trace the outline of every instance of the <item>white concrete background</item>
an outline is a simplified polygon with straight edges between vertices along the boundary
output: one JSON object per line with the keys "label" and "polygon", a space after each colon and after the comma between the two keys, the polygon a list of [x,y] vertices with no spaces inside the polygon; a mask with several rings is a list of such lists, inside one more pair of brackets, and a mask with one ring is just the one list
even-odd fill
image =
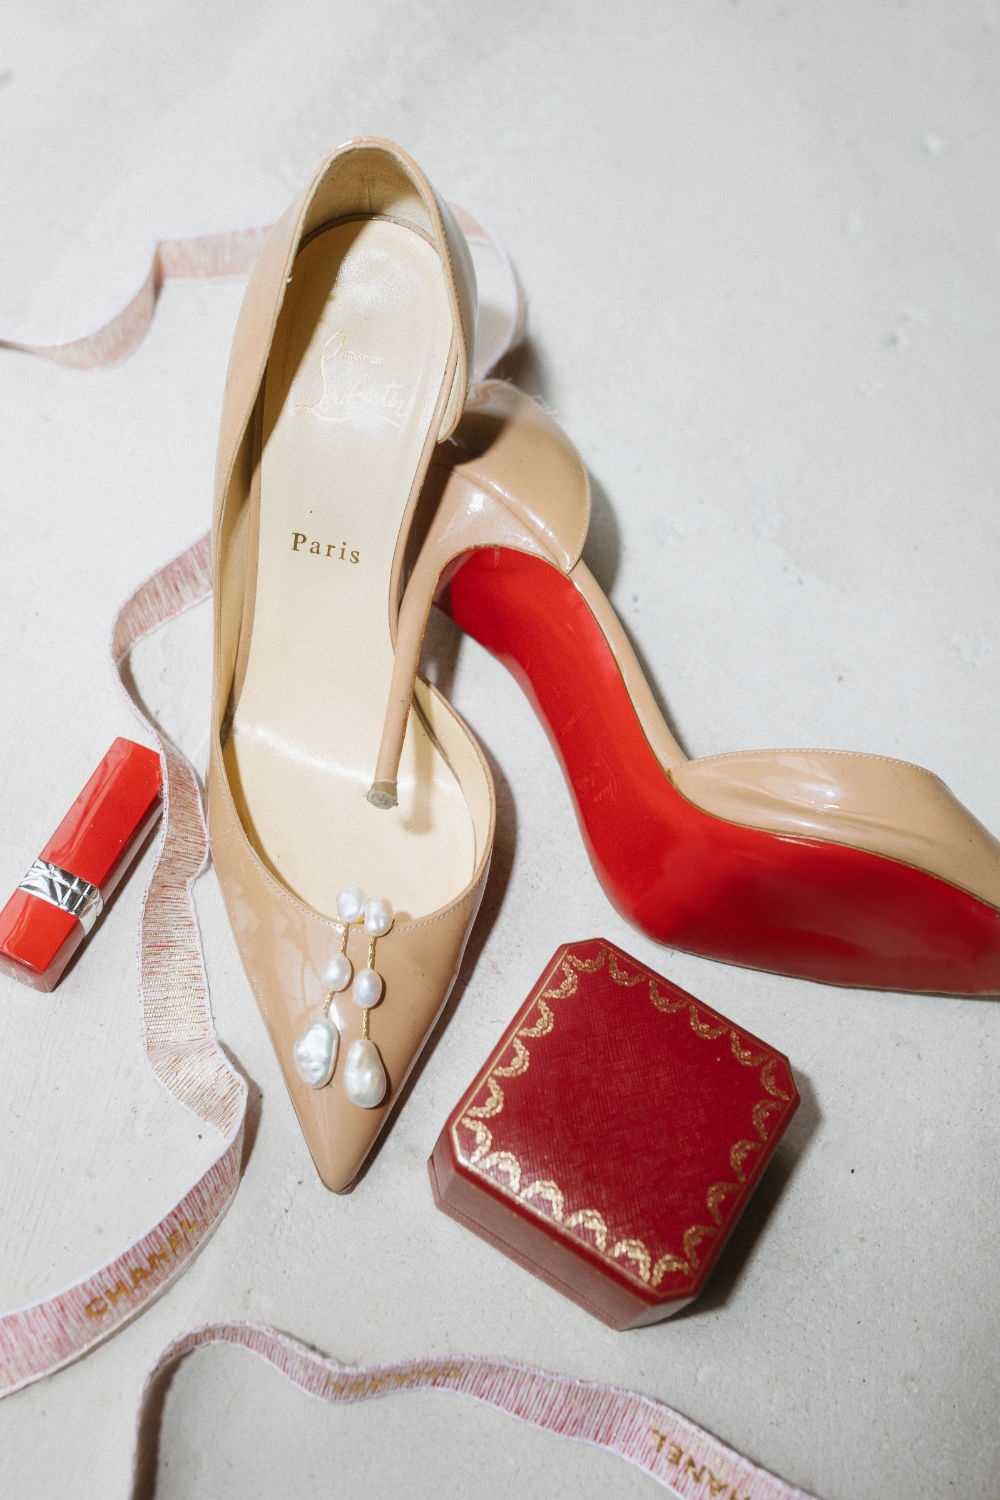
{"label": "white concrete background", "polygon": [[[1000,829],[997,562],[1000,552],[999,5],[988,3],[675,0],[325,3],[9,0],[0,19],[0,334],[38,341],[89,332],[132,295],[157,238],[267,222],[281,211],[331,145],[355,133],[386,134],[412,151],[443,191],[485,217],[508,244],[530,298],[530,347],[509,370],[561,412],[592,468],[598,502],[587,560],[610,589],[690,752],[802,743],[885,751],[935,768],[988,825]],[[13,1498],[125,1495],[141,1377],[171,1336],[218,1316],[271,1322],[350,1362],[465,1351],[501,1354],[658,1395],[766,1466],[829,1500],[998,1495],[997,1010],[993,1002],[845,992],[715,965],[650,945],[611,912],[588,867],[544,736],[502,670],[443,628],[436,643],[455,663],[454,696],[497,764],[501,816],[494,875],[457,1004],[371,1169],[351,1197],[331,1198],[316,1181],[242,975],[211,872],[198,893],[219,1032],[254,1085],[256,1137],[235,1207],[182,1281],[134,1324],[79,1364],[0,1404],[0,1494]],[[676,1322],[624,1336],[607,1331],[434,1210],[423,1165],[448,1110],[559,941],[603,933],[790,1054],[803,1090],[803,1107],[699,1308]],[[239,286],[169,288],[140,351],[118,369],[88,376],[0,354],[3,772],[0,784],[0,871],[12,887],[114,734],[135,732],[112,680],[105,643],[114,608],[135,583],[207,526],[217,413]],[[132,954],[140,880],[133,880],[86,957],[51,999],[0,980],[0,1155],[3,1185],[0,1307],[32,1299],[93,1267],[167,1206],[208,1148],[145,1074],[138,1048]],[[329,1412],[238,1351],[193,1357],[174,1379],[163,1416],[158,1492],[163,1497],[271,1495],[652,1495],[652,1481],[622,1465],[441,1396],[410,1396]],[[208,620],[203,610],[145,651],[138,676],[166,726],[204,763]]]}

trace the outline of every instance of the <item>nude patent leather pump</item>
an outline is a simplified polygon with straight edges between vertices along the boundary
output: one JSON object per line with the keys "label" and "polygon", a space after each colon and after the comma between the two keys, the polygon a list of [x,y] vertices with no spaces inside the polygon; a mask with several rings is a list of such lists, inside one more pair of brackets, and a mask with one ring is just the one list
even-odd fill
{"label": "nude patent leather pump", "polygon": [[452,986],[483,891],[493,839],[494,797],[491,776],[473,736],[436,691],[415,676],[417,639],[402,670],[408,698],[396,721],[400,766],[392,799],[372,790],[376,754],[396,663],[397,611],[411,528],[423,524],[421,489],[432,451],[456,426],[467,394],[475,317],[475,286],[465,241],[418,167],[393,145],[363,138],[334,151],[273,230],[250,281],[235,334],[221,425],[214,520],[215,667],[208,795],[211,849],[240,955],[320,1177],[333,1190],[348,1188],[369,1152]]}
{"label": "nude patent leather pump", "polygon": [[[502,661],[523,687],[549,733],[569,784],[586,847],[603,888],[619,911],[651,938],[714,959],[839,985],[964,994],[1000,992],[1000,845],[933,774],[909,764],[873,755],[814,750],[750,751],[688,760],[665,725],[622,627],[580,556],[589,516],[589,487],[583,464],[567,437],[535,404],[509,386],[489,381],[476,391],[453,440],[438,452],[428,480],[458,535],[461,512],[470,517],[468,551],[449,582],[450,611],[458,624]],[[484,543],[488,514],[493,516],[494,540]]]}

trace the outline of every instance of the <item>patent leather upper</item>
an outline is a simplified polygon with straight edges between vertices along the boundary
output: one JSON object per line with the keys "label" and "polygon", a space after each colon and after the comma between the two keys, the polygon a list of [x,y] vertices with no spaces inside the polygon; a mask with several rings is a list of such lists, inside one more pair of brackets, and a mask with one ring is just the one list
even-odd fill
{"label": "patent leather upper", "polygon": [[932,873],[1000,908],[1000,844],[935,774],[900,760],[855,752],[790,750],[733,753],[696,760],[672,770],[672,779],[685,798],[717,817],[802,838],[818,838],[874,852]]}
{"label": "patent leather upper", "polygon": [[[401,902],[389,867],[385,889],[367,889],[397,906],[397,920],[378,941],[377,968],[384,981],[384,998],[371,1014],[371,1028],[389,1080],[383,1104],[365,1109],[347,1099],[336,1075],[328,1087],[308,1088],[293,1065],[294,1043],[328,1003],[323,968],[340,946],[342,930],[323,868],[336,866],[340,885],[351,883],[384,830],[403,854],[411,844],[406,815],[365,810],[363,776],[373,768],[375,743],[355,766],[341,756],[334,740],[309,743],[317,725],[349,726],[358,705],[336,700],[345,663],[351,667],[351,690],[379,694],[387,647],[381,632],[393,632],[410,533],[430,452],[460,417],[471,360],[476,295],[465,241],[420,171],[396,146],[364,139],[333,152],[272,233],[249,284],[235,335],[220,432],[214,529],[215,665],[208,795],[211,849],[241,957],[318,1171],[333,1190],[349,1187],[383,1125],[453,983],[484,888],[493,841],[494,797],[490,771],[466,726],[429,684],[411,681],[421,750],[415,771],[447,782],[448,816],[463,826],[434,883],[406,871],[410,896]],[[297,584],[285,580],[287,559],[315,570],[302,576],[301,602],[315,613],[330,588],[347,586],[351,559],[296,557],[295,532],[282,539],[278,574],[261,508],[288,493],[296,515],[312,515],[329,483],[345,484],[337,456],[345,450],[352,477],[347,487],[367,527],[365,443],[394,440],[400,421],[357,418],[352,448],[323,406],[326,379],[310,352],[302,376],[284,374],[273,350],[297,339],[289,290],[308,299],[313,252],[322,238],[338,254],[355,255],[347,296],[354,324],[344,350],[375,368],[382,352],[367,350],[365,264],[351,248],[353,222],[374,226],[379,276],[396,275],[391,256],[400,246],[404,299],[430,277],[446,311],[434,337],[441,370],[413,410],[431,412],[429,424],[408,439],[417,459],[405,482],[392,534],[352,541],[385,562],[381,600],[359,591],[372,617],[350,649],[321,633],[298,641],[312,665],[303,686],[316,706],[291,730],[269,716],[269,696],[298,707],[302,692],[287,693],[284,678],[295,669]],[[329,1016],[340,1034],[340,1055],[362,1036],[364,1015],[347,990],[329,998]],[[315,446],[300,507],[294,460],[299,423],[304,441]],[[427,337],[395,313],[372,326],[391,341]],[[282,765],[308,789],[314,776],[318,799],[290,801]],[[352,928],[346,950],[356,970],[368,963],[367,939]],[[277,770],[248,783],[257,756],[267,753]],[[316,861],[288,858],[320,833]],[[263,541],[270,547],[265,614],[261,602]],[[411,828],[417,870],[429,828]],[[435,816],[431,785],[418,803],[423,819]],[[341,808],[348,827],[367,830],[362,843],[338,830]],[[301,397],[296,380],[312,380],[317,396]],[[448,894],[421,905],[420,886]],[[285,399],[288,417],[267,414]],[[296,827],[282,831],[286,810]],[[372,517],[384,498],[373,494]],[[422,370],[419,344],[412,365]]]}
{"label": "patent leather upper", "polygon": [[499,511],[493,544],[524,548],[534,538],[538,548],[566,573],[580,561],[591,518],[590,479],[580,456],[556,423],[534,402],[508,383],[491,379],[472,387],[460,427],[432,459],[432,465],[441,475],[457,474],[466,486],[465,496],[451,511],[456,539],[461,535],[461,525],[470,523],[487,502],[497,502],[510,514],[506,523]]}

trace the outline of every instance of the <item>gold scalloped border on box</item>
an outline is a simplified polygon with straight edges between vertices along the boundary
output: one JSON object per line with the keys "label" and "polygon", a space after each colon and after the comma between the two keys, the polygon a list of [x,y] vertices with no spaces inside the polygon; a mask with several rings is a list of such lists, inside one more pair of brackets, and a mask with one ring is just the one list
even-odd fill
{"label": "gold scalloped border on box", "polygon": [[[691,1282],[702,1261],[698,1249],[704,1240],[716,1238],[723,1221],[721,1206],[726,1197],[740,1191],[747,1178],[745,1161],[766,1143],[774,1122],[769,1119],[776,1110],[782,1115],[791,1098],[775,1081],[777,1058],[747,1048],[734,1027],[703,1014],[698,1004],[684,993],[673,998],[662,993],[654,976],[630,972],[622,967],[614,950],[605,945],[597,957],[587,961],[568,953],[555,964],[548,986],[535,1001],[525,1021],[472,1097],[487,1095],[480,1103],[467,1106],[451,1132],[459,1161],[483,1175],[489,1170],[503,1173],[507,1184],[489,1176],[490,1185],[540,1217],[554,1222],[612,1267],[645,1288],[657,1288],[666,1276],[685,1275]],[[613,983],[631,988],[648,979],[650,1002],[665,1015],[687,1009],[690,1028],[700,1039],[716,1040],[728,1030],[732,1055],[739,1065],[760,1069],[760,1082],[765,1094],[752,1106],[751,1119],[755,1135],[736,1140],[730,1148],[729,1163],[735,1181],[721,1180],[711,1184],[705,1199],[710,1223],[693,1222],[682,1234],[683,1253],[666,1252],[655,1259],[641,1237],[622,1238],[609,1245],[610,1231],[600,1210],[590,1207],[566,1213],[566,1196],[555,1181],[540,1178],[526,1183],[524,1169],[514,1152],[493,1149],[492,1131],[485,1121],[495,1119],[504,1109],[504,1089],[497,1080],[521,1076],[531,1064],[527,1042],[541,1039],[554,1029],[557,1014],[547,1002],[565,1000],[577,992],[580,974],[596,973],[606,965]],[[459,1138],[460,1127],[472,1134],[471,1150]],[[561,983],[552,982],[561,971]]]}

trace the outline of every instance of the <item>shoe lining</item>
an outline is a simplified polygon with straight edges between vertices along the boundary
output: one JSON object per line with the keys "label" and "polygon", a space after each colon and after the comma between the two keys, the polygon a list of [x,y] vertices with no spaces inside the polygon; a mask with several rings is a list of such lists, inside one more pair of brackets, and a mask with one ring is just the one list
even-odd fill
{"label": "shoe lining", "polygon": [[351,883],[389,898],[400,915],[420,916],[450,903],[469,881],[476,864],[476,837],[462,789],[415,703],[410,716],[399,773],[397,809],[378,810],[365,801],[376,759],[393,659],[388,599],[391,570],[401,523],[449,369],[453,324],[444,276],[437,254],[420,234],[391,220],[364,219],[338,224],[311,238],[296,258],[272,344],[262,405],[259,528],[252,628],[240,692],[224,754],[232,791],[247,834],[272,872],[314,909],[332,916],[337,890]]}

